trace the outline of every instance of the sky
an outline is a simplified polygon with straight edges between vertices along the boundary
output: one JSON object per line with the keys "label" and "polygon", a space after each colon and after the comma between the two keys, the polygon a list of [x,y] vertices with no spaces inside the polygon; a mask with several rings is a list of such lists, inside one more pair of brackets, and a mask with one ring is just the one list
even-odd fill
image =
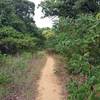
{"label": "sky", "polygon": [[50,18],[40,18],[43,16],[42,9],[43,8],[37,8],[38,4],[42,1],[44,0],[28,0],[34,2],[36,7],[35,8],[35,14],[34,19],[36,23],[37,26],[41,28],[46,27],[52,27],[53,22],[52,21]]}

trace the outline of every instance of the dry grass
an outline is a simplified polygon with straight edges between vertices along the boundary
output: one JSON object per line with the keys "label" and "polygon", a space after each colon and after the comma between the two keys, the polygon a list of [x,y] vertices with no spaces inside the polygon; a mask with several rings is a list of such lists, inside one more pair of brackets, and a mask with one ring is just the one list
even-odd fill
{"label": "dry grass", "polygon": [[39,53],[33,55],[33,57],[31,53],[25,53],[21,55],[16,57],[10,56],[7,57],[5,62],[2,67],[1,65],[0,68],[0,73],[3,73],[11,78],[11,81],[9,83],[1,84],[0,85],[0,100],[34,100],[37,92],[37,82],[39,78],[41,69],[42,69],[46,61],[46,57],[43,52],[39,52]]}

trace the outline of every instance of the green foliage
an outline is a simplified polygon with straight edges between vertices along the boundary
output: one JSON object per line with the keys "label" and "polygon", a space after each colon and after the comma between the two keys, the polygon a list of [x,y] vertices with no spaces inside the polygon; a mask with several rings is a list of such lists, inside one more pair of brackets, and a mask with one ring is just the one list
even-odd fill
{"label": "green foliage", "polygon": [[[5,74],[7,73],[5,72],[6,73],[0,72],[0,85],[3,85],[11,83],[12,79],[9,75]],[[6,55],[5,54],[1,54],[0,52],[0,68],[3,66],[6,60]],[[0,89],[1,89],[0,93],[0,97],[1,95],[4,91],[4,89],[3,91],[1,87]],[[2,93],[1,94],[1,92],[2,92]]]}
{"label": "green foliage", "polygon": [[68,87],[69,93],[72,94],[68,96],[68,100],[95,100],[94,94],[95,93],[91,92],[91,86],[89,84],[85,83],[80,85],[75,81],[71,81]]}
{"label": "green foliage", "polygon": [[54,32],[49,28],[44,28],[42,34],[46,40],[47,39],[48,39],[54,36]]}
{"label": "green foliage", "polygon": [[25,33],[23,32],[26,32],[36,34],[37,27],[36,27],[34,19],[33,19],[35,7],[34,3],[27,0],[1,0],[0,3],[0,26],[10,26],[16,29],[17,31]]}
{"label": "green foliage", "polygon": [[75,75],[83,75],[87,77],[83,83],[80,85],[77,81],[77,86],[76,83],[71,82],[71,85],[74,85],[69,87],[69,100],[96,100],[95,97],[96,99],[95,85],[100,83],[100,45],[100,21],[96,20],[96,18],[92,15],[82,15],[75,19],[65,18],[61,18],[59,21],[59,23],[56,23],[54,28],[55,32],[57,32],[54,37],[50,38],[47,43],[48,47],[53,49],[54,50],[58,53],[62,54],[63,56],[67,58],[67,62],[68,66],[67,68],[69,71],[71,73]]}
{"label": "green foliage", "polygon": [[25,50],[35,51],[37,49],[35,48],[40,48],[40,45],[43,45],[43,42],[41,41],[43,38],[40,29],[38,29],[36,25],[33,17],[34,15],[35,6],[34,3],[27,0],[1,0],[0,3],[0,51],[3,53],[13,53],[13,54],[17,52],[19,52]]}
{"label": "green foliage", "polygon": [[89,14],[87,13],[94,13],[94,14],[98,12],[99,12],[100,8],[96,1],[97,0],[43,0],[45,1],[41,2],[40,6],[42,7],[42,10],[46,17],[47,16],[58,16],[69,17],[67,16],[71,17],[75,17],[79,14],[85,13]]}
{"label": "green foliage", "polygon": [[23,33],[25,34],[16,31],[16,30],[11,27],[4,27],[0,29],[0,48],[1,52],[6,53],[15,53],[20,51],[21,50],[33,50],[33,52],[36,48],[37,42],[38,44],[38,39],[35,37],[31,37],[30,35]]}
{"label": "green foliage", "polygon": [[11,83],[12,79],[11,77],[3,73],[0,73],[0,84],[6,84]]}

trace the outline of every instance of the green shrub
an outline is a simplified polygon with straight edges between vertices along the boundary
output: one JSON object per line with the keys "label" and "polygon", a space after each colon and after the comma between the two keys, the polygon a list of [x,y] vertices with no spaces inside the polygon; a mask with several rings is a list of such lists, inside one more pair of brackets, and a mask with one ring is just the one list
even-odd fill
{"label": "green shrub", "polygon": [[2,27],[4,28],[0,28],[0,51],[4,53],[13,53],[20,52],[22,50],[31,50],[29,51],[33,50],[33,52],[36,48],[37,43],[38,45],[39,40],[35,37],[31,37],[30,35],[21,33],[16,31],[16,30],[11,27]]}
{"label": "green shrub", "polygon": [[3,73],[0,73],[0,84],[7,84],[12,82],[12,78],[10,76]]}
{"label": "green shrub", "polygon": [[[8,96],[9,95],[11,94],[9,93],[14,93],[16,92],[15,88],[19,89],[21,87],[22,89],[22,86],[26,84],[25,82],[27,81],[29,83],[26,77],[27,77],[28,74],[25,74],[28,72],[29,68],[29,64],[33,56],[32,53],[28,52],[24,52],[19,55],[19,53],[17,56],[0,54],[0,99],[1,100],[4,100],[4,98],[2,97],[4,97]],[[31,81],[30,79],[30,75],[29,77],[29,81]],[[13,90],[12,87],[12,86],[14,86]]]}
{"label": "green shrub", "polygon": [[86,83],[79,85],[78,82],[74,81],[72,81],[69,83],[68,90],[70,94],[68,97],[68,100],[94,100],[93,97],[94,99],[94,94],[95,93],[91,92],[91,86],[88,86],[90,85]]}
{"label": "green shrub", "polygon": [[[82,15],[80,16],[79,16],[75,19],[66,18],[62,18],[60,19],[58,24],[56,24],[56,29],[53,30],[58,33],[54,35],[57,35],[48,40],[47,44],[49,47],[50,48],[54,49],[55,51],[61,54],[65,57],[67,58],[67,68],[72,74],[81,75],[87,76],[86,82],[80,85],[80,84],[74,82],[74,83],[71,81],[69,85],[69,95],[70,95],[68,99],[71,100],[95,100],[96,95],[94,86],[97,84],[100,84],[100,21],[96,19],[93,15]],[[72,80],[74,81],[74,79]]]}

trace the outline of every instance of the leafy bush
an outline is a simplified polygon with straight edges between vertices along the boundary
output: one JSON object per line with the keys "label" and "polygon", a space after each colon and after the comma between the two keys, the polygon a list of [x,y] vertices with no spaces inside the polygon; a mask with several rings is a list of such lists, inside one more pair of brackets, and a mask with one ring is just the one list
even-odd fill
{"label": "leafy bush", "polygon": [[[77,86],[75,84],[71,83],[73,88],[70,87],[69,92],[70,90],[71,89],[73,89],[73,91],[69,93],[70,97],[69,100],[97,100],[92,97],[94,95],[96,95],[94,91],[95,89],[94,87],[95,85],[100,83],[100,62],[100,21],[96,19],[93,15],[82,15],[78,17],[76,18],[78,19],[62,18],[59,21],[59,23],[56,23],[56,30],[54,27],[55,32],[57,32],[56,36],[48,40],[47,44],[49,47],[50,48],[54,49],[55,51],[61,54],[65,57],[66,57],[68,62],[68,67],[66,68],[70,71],[69,72],[75,75],[82,75],[87,76],[87,79],[84,81],[86,82],[80,85],[78,83]],[[99,78],[96,78],[97,77]],[[92,88],[94,89],[91,89]],[[91,98],[93,99],[90,99]]]}
{"label": "leafy bush", "polygon": [[12,82],[12,78],[9,76],[3,73],[0,73],[0,84],[4,84],[11,83]]}
{"label": "leafy bush", "polygon": [[95,93],[91,92],[91,86],[90,88],[89,84],[85,83],[81,85],[80,85],[75,81],[71,81],[68,87],[69,93],[72,94],[68,96],[68,99],[71,100],[94,100],[95,96],[94,98],[94,94]]}
{"label": "leafy bush", "polygon": [[16,30],[11,27],[4,27],[0,29],[0,51],[4,53],[15,53],[20,51],[21,50],[32,50],[33,49],[34,50],[35,49],[37,44],[39,40],[35,37],[31,37],[30,35],[21,33],[16,31]]}

